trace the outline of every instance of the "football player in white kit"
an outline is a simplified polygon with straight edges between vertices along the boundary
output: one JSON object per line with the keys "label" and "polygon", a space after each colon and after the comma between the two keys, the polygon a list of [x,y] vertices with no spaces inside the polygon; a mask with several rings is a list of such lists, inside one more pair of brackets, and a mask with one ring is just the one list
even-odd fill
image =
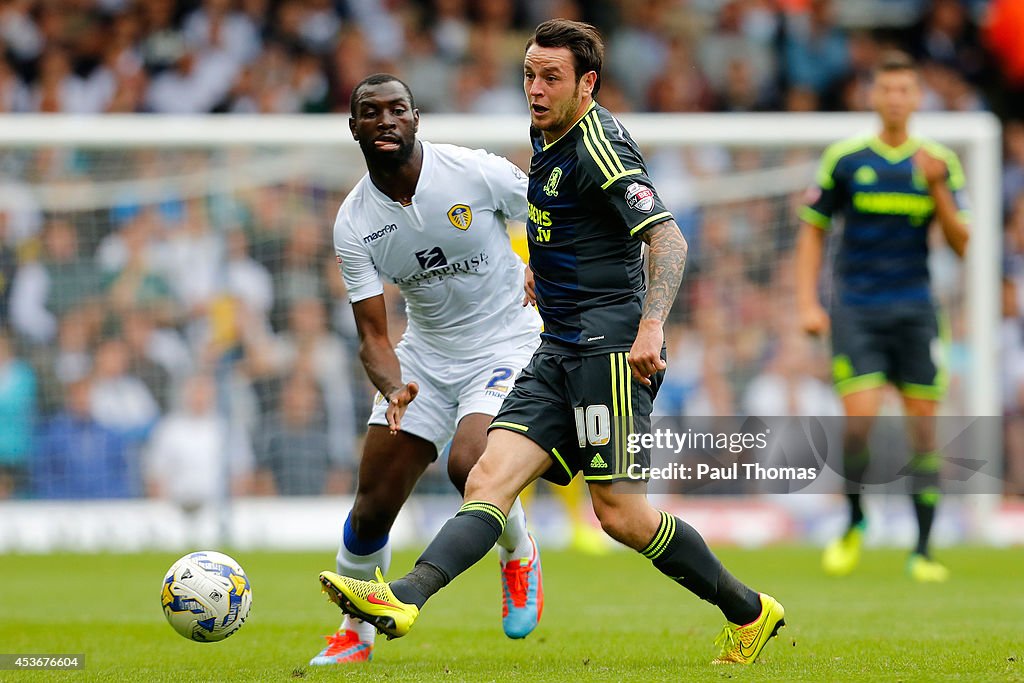
{"label": "football player in white kit", "polygon": [[[368,171],[342,203],[334,228],[335,251],[353,309],[360,339],[360,358],[370,379],[380,392],[373,407],[361,458],[355,502],[345,522],[337,561],[338,573],[372,579],[378,566],[385,573],[390,563],[389,532],[397,514],[425,469],[451,440],[447,473],[461,494],[469,471],[485,449],[487,427],[539,342],[540,320],[533,306],[523,306],[524,263],[512,251],[505,220],[526,220],[527,175],[506,159],[477,150],[416,140],[419,118],[409,87],[393,76],[379,73],[363,80],[352,92],[350,128],[363,153]],[[539,556],[518,500],[498,541],[501,564],[504,633],[512,638],[524,638],[537,625],[543,606]],[[374,626],[348,617],[311,664],[334,664],[369,660],[373,651]],[[395,349],[389,338],[382,280],[396,284],[406,300],[408,328]]]}

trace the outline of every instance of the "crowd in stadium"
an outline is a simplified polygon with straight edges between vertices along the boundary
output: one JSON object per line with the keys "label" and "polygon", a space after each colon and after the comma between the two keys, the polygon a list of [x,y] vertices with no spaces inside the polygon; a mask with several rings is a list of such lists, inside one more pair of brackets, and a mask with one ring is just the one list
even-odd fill
{"label": "crowd in stadium", "polygon": [[[884,45],[898,44],[920,60],[928,110],[994,110],[1004,121],[1005,270],[1001,335],[1005,414],[1024,414],[1024,42],[1024,8],[1012,0],[874,0],[849,4],[824,0],[433,0],[264,0],[176,2],[169,0],[0,0],[0,112],[348,113],[350,89],[367,74],[387,70],[410,82],[422,113],[527,113],[521,86],[522,49],[533,25],[554,15],[593,21],[609,39],[600,102],[614,112],[791,111],[864,110],[872,66]],[[122,200],[108,211],[48,212],[18,199],[27,182],[61,178],[53,157],[0,152],[0,495],[51,498],[167,496],[188,507],[213,495],[219,486],[222,443],[232,443],[233,481],[239,493],[311,494],[348,491],[370,393],[355,355],[355,335],[330,246],[329,228],[343,192],[288,186],[238,195],[229,208],[189,197],[152,206]],[[792,299],[791,260],[765,258],[792,248],[796,196],[789,202],[751,201],[704,211],[671,205],[694,250],[668,333],[671,369],[656,410],[687,414],[836,414],[840,410],[829,385],[827,351],[799,335],[784,302]],[[1024,426],[1012,422],[1007,434],[1009,473],[1024,494]],[[753,162],[712,153],[690,156],[691,172],[712,175]],[[141,155],[131,162],[141,176],[161,163]],[[102,169],[102,159],[83,154],[74,162]],[[178,469],[197,473],[187,480],[165,476]],[[714,257],[715,272],[702,272],[702,260]]]}

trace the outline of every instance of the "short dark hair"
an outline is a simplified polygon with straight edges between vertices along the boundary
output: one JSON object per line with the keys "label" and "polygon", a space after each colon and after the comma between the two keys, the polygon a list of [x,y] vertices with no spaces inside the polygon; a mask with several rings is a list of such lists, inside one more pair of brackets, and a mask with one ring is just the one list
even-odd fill
{"label": "short dark hair", "polygon": [[567,47],[573,55],[575,76],[577,83],[588,71],[595,71],[597,76],[592,93],[595,97],[600,89],[604,46],[600,33],[595,27],[589,24],[565,19],[551,19],[540,24],[526,46],[527,52],[532,45],[547,48]]}
{"label": "short dark hair", "polygon": [[874,70],[874,76],[884,73],[889,73],[901,71],[906,71],[917,72],[917,67],[912,57],[903,51],[892,49],[884,52]]}
{"label": "short dark hair", "polygon": [[405,90],[409,100],[410,108],[415,109],[415,102],[411,90],[407,84],[397,77],[391,74],[383,73],[376,73],[365,78],[356,85],[353,89],[350,98],[350,111],[353,118],[356,114],[356,109],[358,97],[361,90],[365,87],[374,86],[390,82],[396,82],[402,86]]}

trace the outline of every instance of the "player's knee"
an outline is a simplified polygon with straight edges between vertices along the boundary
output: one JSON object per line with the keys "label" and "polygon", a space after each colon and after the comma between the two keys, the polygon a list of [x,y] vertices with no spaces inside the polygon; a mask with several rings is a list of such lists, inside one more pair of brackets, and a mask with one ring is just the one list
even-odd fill
{"label": "player's knee", "polygon": [[634,521],[625,506],[599,502],[595,498],[594,503],[594,511],[602,528],[610,537],[619,542],[631,546],[630,539],[634,534],[633,529]]}
{"label": "player's knee", "polygon": [[350,515],[350,524],[357,537],[361,539],[372,539],[379,538],[389,533],[397,515],[397,509],[392,509],[391,505],[380,504],[369,497],[357,496]]}
{"label": "player's knee", "polygon": [[493,452],[489,458],[487,450],[470,468],[465,484],[465,498],[469,500],[486,498],[489,500],[503,491],[503,475],[500,458],[493,457]]}

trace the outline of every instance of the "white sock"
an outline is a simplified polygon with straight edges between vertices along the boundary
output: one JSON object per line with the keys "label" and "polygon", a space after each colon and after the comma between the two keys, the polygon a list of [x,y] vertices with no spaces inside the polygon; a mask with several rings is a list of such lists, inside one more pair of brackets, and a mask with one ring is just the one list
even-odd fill
{"label": "white sock", "polygon": [[501,561],[506,562],[515,558],[530,558],[533,553],[533,548],[526,525],[525,513],[518,497],[509,511],[504,529],[497,541]]}
{"label": "white sock", "polygon": [[373,644],[376,634],[376,630],[374,626],[368,622],[346,615],[341,627],[342,629],[355,632],[362,643]]}
{"label": "white sock", "polygon": [[[368,555],[357,555],[348,550],[342,539],[336,559],[337,572],[342,575],[365,580],[375,579],[375,570],[379,566],[384,575],[389,571],[391,560],[391,547],[390,540],[380,549]],[[346,615],[341,628],[356,632],[361,642],[373,644],[376,630],[372,624]]]}

